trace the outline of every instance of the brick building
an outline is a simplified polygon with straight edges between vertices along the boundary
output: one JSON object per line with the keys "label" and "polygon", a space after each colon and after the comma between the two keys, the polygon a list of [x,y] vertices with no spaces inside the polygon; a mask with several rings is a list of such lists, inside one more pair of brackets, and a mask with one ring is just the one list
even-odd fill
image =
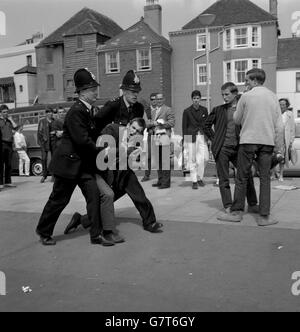
{"label": "brick building", "polygon": [[[176,113],[176,131],[181,132],[182,111],[191,103],[190,94],[193,89],[199,89],[205,100],[207,91],[207,71],[206,46],[210,52],[209,70],[210,76],[210,98],[211,106],[217,106],[223,102],[220,92],[221,85],[229,80],[238,85],[240,91],[244,89],[245,74],[250,68],[261,67],[266,71],[267,77],[266,86],[276,93],[276,70],[278,35],[277,8],[277,0],[270,0],[270,13],[264,10],[248,0],[219,0],[183,27],[181,31],[177,31],[169,33],[171,46],[173,50],[172,61],[172,104]],[[215,14],[215,19],[209,26],[208,40],[206,40],[206,28],[200,21],[199,16],[205,14]]]}
{"label": "brick building", "polygon": [[144,8],[144,18],[126,30],[117,35],[102,45],[98,46],[97,50],[99,70],[98,80],[101,84],[101,98],[110,99],[120,94],[119,87],[122,79],[128,70],[133,69],[137,72],[141,79],[142,90],[140,94],[141,100],[149,100],[149,95],[153,92],[161,92],[165,94],[166,104],[171,105],[171,56],[172,50],[168,40],[161,35],[161,29],[162,25],[161,18],[161,7],[155,0],[147,0],[147,4]]}
{"label": "brick building", "polygon": [[73,76],[75,70],[82,67],[86,67],[97,75],[97,64],[96,51],[97,47],[116,35],[120,33],[123,29],[111,19],[95,11],[88,8],[83,8],[60,27],[47,37],[36,47],[37,63],[37,85],[38,89],[39,103],[55,103],[65,101],[72,100],[74,96],[74,89]]}

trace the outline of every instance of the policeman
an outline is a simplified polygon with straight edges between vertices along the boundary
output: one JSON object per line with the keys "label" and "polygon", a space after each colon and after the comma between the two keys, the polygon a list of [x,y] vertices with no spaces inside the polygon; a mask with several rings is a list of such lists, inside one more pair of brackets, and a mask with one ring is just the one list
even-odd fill
{"label": "policeman", "polygon": [[129,70],[126,74],[123,79],[122,84],[120,88],[122,91],[122,96],[106,103],[103,108],[99,110],[95,116],[95,120],[97,125],[97,128],[100,132],[107,125],[111,123],[115,123],[123,126],[127,126],[130,121],[135,118],[143,118],[144,114],[144,106],[140,103],[137,100],[138,95],[141,90],[141,86],[139,78],[133,70]]}

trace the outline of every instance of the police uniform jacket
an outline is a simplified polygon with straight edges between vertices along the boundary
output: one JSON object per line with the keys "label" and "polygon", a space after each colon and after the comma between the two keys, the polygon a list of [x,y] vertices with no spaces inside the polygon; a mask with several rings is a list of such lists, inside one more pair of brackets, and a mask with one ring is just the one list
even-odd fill
{"label": "police uniform jacket", "polygon": [[99,110],[95,116],[95,120],[97,125],[97,128],[101,130],[105,128],[105,126],[111,123],[115,123],[119,125],[125,126],[133,119],[138,117],[143,119],[144,113],[144,107],[141,103],[137,102],[128,108],[125,103],[123,97],[120,97],[114,100],[109,101]]}
{"label": "police uniform jacket", "polygon": [[71,107],[66,116],[63,128],[63,134],[60,145],[56,149],[50,164],[50,169],[54,175],[69,179],[75,179],[81,175],[82,173],[95,174],[96,170],[96,159],[98,152],[100,152],[101,148],[97,148],[95,143],[96,141],[97,135],[94,121],[87,107],[78,99]]}

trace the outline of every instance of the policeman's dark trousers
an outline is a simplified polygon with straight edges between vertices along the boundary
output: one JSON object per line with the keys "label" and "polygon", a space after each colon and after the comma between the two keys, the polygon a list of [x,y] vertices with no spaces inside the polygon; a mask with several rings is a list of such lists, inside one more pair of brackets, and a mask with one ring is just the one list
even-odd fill
{"label": "policeman's dark trousers", "polygon": [[[121,188],[119,185],[120,183],[115,184],[113,188],[114,190],[114,201],[116,201],[120,198],[127,194],[128,194],[138,211],[142,219],[143,227],[145,228],[150,225],[156,222],[156,218],[155,213],[153,207],[151,203],[147,198],[143,189],[135,173],[131,169],[126,171],[119,171],[123,173],[120,178],[120,180],[123,176]],[[90,222],[86,216],[82,216],[81,221],[82,227],[87,228],[91,226]],[[101,199],[103,202],[103,194]],[[102,204],[100,208],[103,208]]]}
{"label": "policeman's dark trousers", "polygon": [[12,160],[13,150],[12,143],[6,142],[2,142],[2,149],[1,154],[2,152],[2,158],[0,158],[1,162],[0,169],[0,185],[7,184],[11,184],[11,178]]}
{"label": "policeman's dark trousers", "polygon": [[91,175],[87,174],[82,174],[78,179],[72,180],[56,177],[55,178],[52,192],[40,218],[36,231],[40,236],[49,237],[53,235],[54,228],[61,213],[68,204],[77,185],[79,186],[86,200],[88,217],[91,224],[90,233],[91,238],[96,238],[102,233],[102,226],[100,212],[100,197],[95,178]]}
{"label": "policeman's dark trousers", "polygon": [[271,194],[270,174],[272,155],[274,148],[273,146],[248,144],[241,144],[239,147],[237,169],[237,174],[233,205],[232,206],[232,211],[244,211],[245,198],[248,180],[251,175],[251,169],[254,159],[256,159],[258,166],[260,181],[259,210],[260,216],[267,216],[270,214]]}
{"label": "policeman's dark trousers", "polygon": [[[238,147],[227,147],[223,146],[220,151],[216,159],[216,166],[219,179],[219,188],[224,208],[226,209],[232,206],[233,202],[231,192],[229,174],[229,170],[230,162],[237,168]],[[253,178],[251,173],[248,178],[246,194],[248,205],[253,206],[257,204],[257,198]]]}
{"label": "policeman's dark trousers", "polygon": [[41,148],[42,165],[43,169],[43,177],[46,178],[47,178],[48,174],[48,158],[50,151],[46,150],[42,147]]}

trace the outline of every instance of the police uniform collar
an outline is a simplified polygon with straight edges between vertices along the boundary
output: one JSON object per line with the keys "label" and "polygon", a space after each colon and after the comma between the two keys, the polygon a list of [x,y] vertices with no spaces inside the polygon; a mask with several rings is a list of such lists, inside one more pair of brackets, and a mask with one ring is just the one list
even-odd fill
{"label": "police uniform collar", "polygon": [[131,106],[126,99],[124,95],[123,98],[123,100],[127,108],[128,110],[130,106]]}
{"label": "police uniform collar", "polygon": [[92,105],[91,105],[87,102],[79,98],[79,99],[87,108],[89,112],[92,108]]}

